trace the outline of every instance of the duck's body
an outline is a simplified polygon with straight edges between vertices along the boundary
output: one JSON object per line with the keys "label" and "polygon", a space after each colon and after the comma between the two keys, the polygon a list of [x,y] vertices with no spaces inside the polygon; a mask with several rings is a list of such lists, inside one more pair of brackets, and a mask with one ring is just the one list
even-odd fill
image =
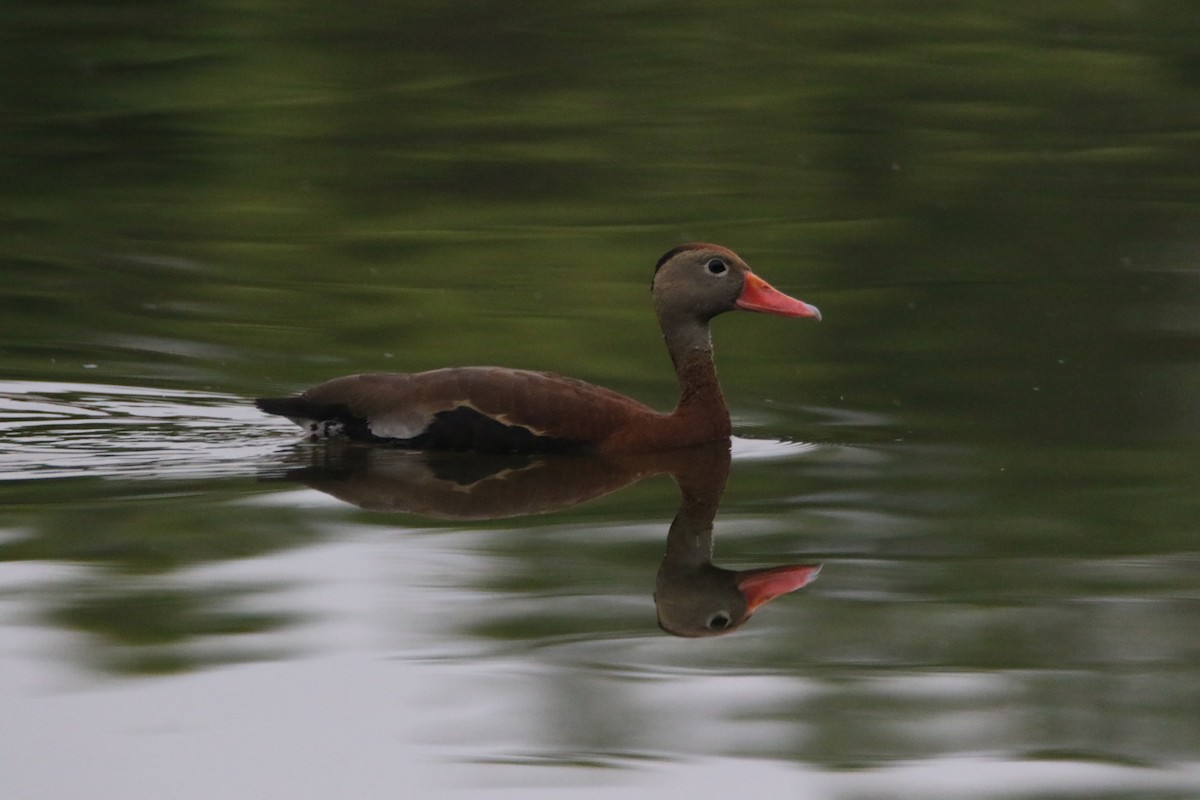
{"label": "duck's body", "polygon": [[821,318],[816,308],[782,294],[757,278],[733,252],[712,244],[690,244],[672,249],[657,263],[653,289],[656,311],[681,387],[680,401],[671,413],[663,413],[603,387],[551,373],[494,367],[459,367],[416,373],[372,373],[335,378],[294,397],[256,399],[260,409],[290,418],[316,436],[341,436],[411,448],[499,452],[641,452],[687,446],[729,437],[730,419],[716,376],[708,327],[712,316],[738,308],[788,316]]}
{"label": "duck's body", "polygon": [[658,430],[669,417],[625,396],[586,382],[551,373],[493,367],[458,367],[418,373],[370,373],[337,378],[315,386],[298,397],[257,400],[261,409],[291,418],[317,436],[340,435],[417,449],[472,450],[483,452],[566,452],[578,450],[630,451],[638,448],[620,446],[620,430]]}

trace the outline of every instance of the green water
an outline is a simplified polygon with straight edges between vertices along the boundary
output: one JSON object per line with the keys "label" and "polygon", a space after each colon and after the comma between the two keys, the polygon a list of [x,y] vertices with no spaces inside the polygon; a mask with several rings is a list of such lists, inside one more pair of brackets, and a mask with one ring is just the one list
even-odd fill
{"label": "green water", "polygon": [[[612,797],[768,795],[813,798],[1190,798],[1200,793],[1200,493],[1200,17],[1189,3],[867,2],[851,3],[365,3],[9,3],[0,37],[0,722],[0,771],[13,797]],[[781,290],[821,306],[821,324],[738,313],[715,322],[717,361],[738,438],[713,526],[714,564],[724,570],[821,563],[820,576],[722,637],[677,639],[661,631],[654,599],[680,493],[660,469],[641,482],[554,463],[536,489],[503,487],[503,518],[432,507],[421,463],[396,454],[357,457],[298,443],[295,430],[246,403],[351,372],[491,363],[569,373],[669,409],[676,389],[650,308],[649,276],[660,253],[691,239],[726,244]]]}

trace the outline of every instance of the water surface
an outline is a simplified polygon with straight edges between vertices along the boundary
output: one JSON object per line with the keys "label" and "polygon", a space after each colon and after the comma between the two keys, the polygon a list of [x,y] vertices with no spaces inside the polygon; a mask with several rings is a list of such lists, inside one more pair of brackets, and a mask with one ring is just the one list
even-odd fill
{"label": "water surface", "polygon": [[[1200,513],[1200,348],[1198,82],[1199,21],[1186,3],[854,5],[742,3],[736,11],[686,4],[321,7],[303,2],[258,6],[13,6],[2,53],[6,113],[0,125],[0,579],[0,770],[12,797],[572,797],[753,794],[819,798],[1189,798],[1200,794]],[[257,413],[247,398],[294,390],[342,373],[490,363],[567,372],[668,409],[676,391],[646,291],[656,257],[688,239],[726,243],[777,287],[822,307],[820,325],[740,313],[716,320],[717,361],[737,432],[727,468],[719,456],[635,464],[468,464],[304,443],[289,423]],[[675,519],[712,532],[711,587],[742,569],[821,564],[819,576],[754,611],[723,636],[670,636],[661,625],[664,567],[683,554],[668,534]],[[490,501],[453,504],[455,487],[482,485]]]}

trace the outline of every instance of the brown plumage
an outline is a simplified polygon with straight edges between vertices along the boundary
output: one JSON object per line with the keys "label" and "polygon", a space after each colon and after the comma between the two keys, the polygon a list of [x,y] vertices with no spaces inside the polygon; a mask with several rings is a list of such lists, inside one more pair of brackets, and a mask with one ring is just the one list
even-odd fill
{"label": "brown plumage", "polygon": [[681,399],[673,411],[665,414],[608,389],[552,373],[494,367],[459,367],[410,374],[376,373],[347,376],[324,382],[294,397],[256,399],[259,409],[291,418],[315,436],[341,436],[417,449],[439,449],[490,452],[640,452],[686,446],[729,437],[730,421],[713,364],[709,322],[715,315],[737,309],[820,319],[817,308],[782,294],[754,275],[735,253],[716,245],[695,242],[672,249],[657,262],[652,288],[656,313],[680,383]]}

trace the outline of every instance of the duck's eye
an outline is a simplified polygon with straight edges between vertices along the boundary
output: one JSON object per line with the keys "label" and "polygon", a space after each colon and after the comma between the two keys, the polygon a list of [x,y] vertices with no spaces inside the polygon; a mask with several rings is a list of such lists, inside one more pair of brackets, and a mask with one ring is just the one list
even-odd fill
{"label": "duck's eye", "polygon": [[709,630],[718,631],[724,630],[730,626],[731,619],[726,612],[718,612],[709,617],[705,625]]}
{"label": "duck's eye", "polygon": [[725,262],[720,259],[713,259],[706,263],[706,268],[709,273],[715,276],[723,275],[729,270]]}

